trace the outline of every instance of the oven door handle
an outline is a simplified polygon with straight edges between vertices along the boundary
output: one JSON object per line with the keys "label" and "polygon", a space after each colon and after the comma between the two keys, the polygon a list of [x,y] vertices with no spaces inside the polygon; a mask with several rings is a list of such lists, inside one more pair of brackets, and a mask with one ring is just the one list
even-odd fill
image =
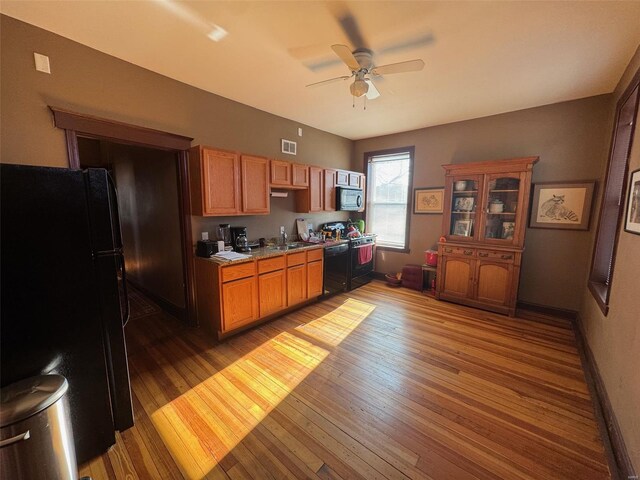
{"label": "oven door handle", "polygon": [[363,248],[369,246],[373,247],[375,245],[372,243],[366,243],[368,244],[359,245],[361,246],[357,246],[351,247],[354,249],[358,249]]}

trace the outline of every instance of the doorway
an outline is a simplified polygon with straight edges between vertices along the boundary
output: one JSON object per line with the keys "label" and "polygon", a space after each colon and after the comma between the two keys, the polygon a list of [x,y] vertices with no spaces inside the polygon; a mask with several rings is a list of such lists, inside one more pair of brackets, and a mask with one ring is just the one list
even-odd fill
{"label": "doorway", "polygon": [[183,264],[179,215],[178,170],[176,152],[130,145],[80,136],[77,140],[80,168],[104,168],[108,170],[116,185],[127,276],[128,281],[137,289],[155,301],[162,309],[179,318],[186,319],[186,284]]}
{"label": "doorway", "polygon": [[172,315],[193,326],[197,325],[195,310],[195,288],[188,165],[188,152],[192,138],[49,107],[53,114],[55,126],[64,129],[70,168],[104,167],[110,170],[119,190],[120,211],[127,268],[134,286]]}

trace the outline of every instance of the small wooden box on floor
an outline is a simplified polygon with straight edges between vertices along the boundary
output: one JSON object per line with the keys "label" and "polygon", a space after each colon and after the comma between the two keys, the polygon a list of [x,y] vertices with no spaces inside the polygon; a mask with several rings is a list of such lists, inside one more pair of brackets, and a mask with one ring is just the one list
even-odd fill
{"label": "small wooden box on floor", "polygon": [[524,246],[533,165],[538,161],[538,157],[521,158],[464,164],[445,165],[445,205],[442,236],[447,240],[439,243],[439,259],[437,277],[436,298],[515,316],[522,253]]}

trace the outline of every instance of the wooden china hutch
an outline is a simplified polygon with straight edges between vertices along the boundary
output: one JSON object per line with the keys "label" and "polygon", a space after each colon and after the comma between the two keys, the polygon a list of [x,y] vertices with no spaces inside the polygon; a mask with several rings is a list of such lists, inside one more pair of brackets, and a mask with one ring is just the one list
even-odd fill
{"label": "wooden china hutch", "polygon": [[443,227],[442,237],[438,247],[439,257],[437,276],[436,298],[515,316],[520,270],[528,214],[532,169],[539,157],[528,157],[464,164],[445,164],[445,191]]}

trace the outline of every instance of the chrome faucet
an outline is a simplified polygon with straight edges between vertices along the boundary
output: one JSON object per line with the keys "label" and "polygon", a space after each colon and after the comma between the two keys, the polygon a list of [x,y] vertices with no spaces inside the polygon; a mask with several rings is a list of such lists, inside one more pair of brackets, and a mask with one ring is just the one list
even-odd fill
{"label": "chrome faucet", "polygon": [[280,229],[280,235],[281,245],[286,245],[288,237],[285,231],[284,226],[281,226]]}

